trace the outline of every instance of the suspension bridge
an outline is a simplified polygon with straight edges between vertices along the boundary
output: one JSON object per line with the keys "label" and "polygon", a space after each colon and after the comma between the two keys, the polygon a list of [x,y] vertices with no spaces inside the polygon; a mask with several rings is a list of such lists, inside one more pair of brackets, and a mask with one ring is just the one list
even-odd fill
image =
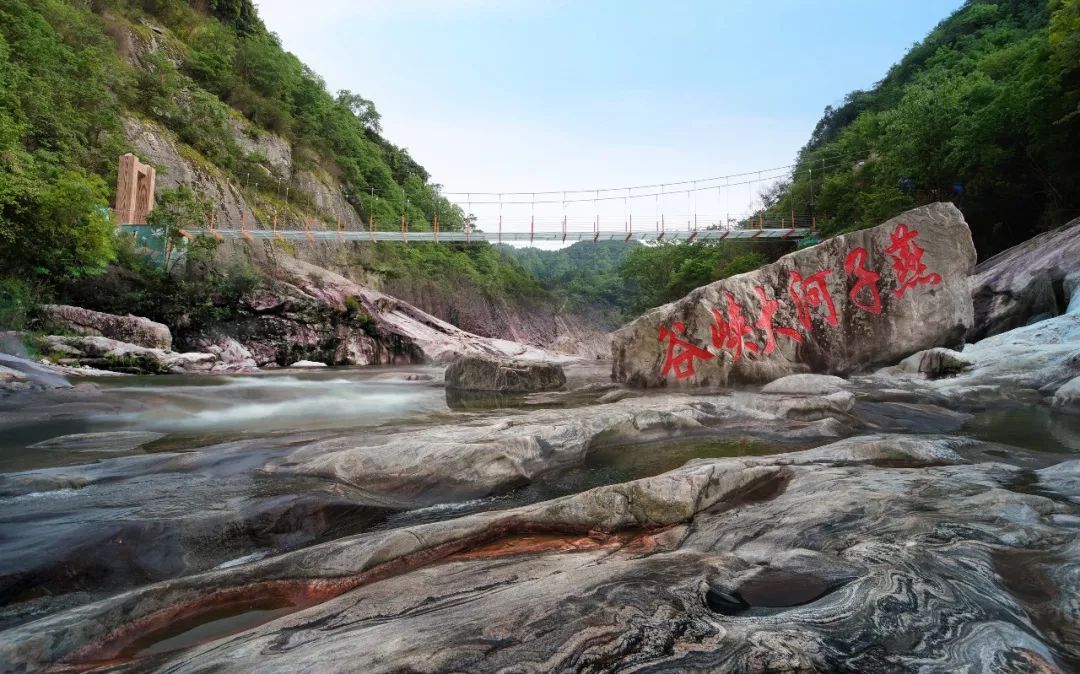
{"label": "suspension bridge", "polygon": [[[464,214],[464,226],[455,218],[455,227],[443,227],[438,213],[426,220],[410,219],[409,199],[405,199],[400,217],[390,222],[376,222],[378,199],[393,203],[373,190],[356,196],[362,211],[369,213],[367,223],[357,223],[355,218],[336,214],[336,223],[309,219],[279,227],[276,208],[270,222],[252,226],[243,212],[238,223],[218,223],[215,211],[205,224],[175,228],[183,238],[212,237],[220,240],[337,242],[533,243],[566,244],[583,241],[687,242],[729,240],[754,241],[798,241],[815,233],[816,217],[812,214],[791,213],[765,217],[761,202],[755,203],[754,188],[793,176],[792,165],[759,171],[677,182],[610,188],[525,192],[440,192]],[[747,189],[746,216],[733,219],[729,210],[732,189]],[[700,196],[708,197],[711,211],[698,210]],[[686,200],[670,215],[671,200]],[[147,227],[143,225],[120,225],[124,227]]]}

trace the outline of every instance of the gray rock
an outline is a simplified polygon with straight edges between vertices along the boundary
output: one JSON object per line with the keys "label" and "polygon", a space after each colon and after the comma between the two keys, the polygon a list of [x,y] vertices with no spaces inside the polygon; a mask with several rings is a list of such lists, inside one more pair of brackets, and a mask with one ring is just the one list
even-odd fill
{"label": "gray rock", "polygon": [[502,393],[527,393],[559,389],[566,384],[566,377],[562,367],[558,364],[532,361],[525,361],[489,356],[461,356],[447,367],[444,377],[444,381],[447,388],[465,391],[486,391]]}
{"label": "gray rock", "polygon": [[898,371],[921,374],[931,379],[935,379],[960,373],[973,367],[973,361],[962,353],[941,347],[934,348],[916,353],[901,361],[897,366]]}
{"label": "gray rock", "polygon": [[291,364],[290,367],[297,368],[323,368],[328,366],[324,363],[315,361],[305,360],[301,360]]}
{"label": "gray rock", "polygon": [[1058,388],[1054,395],[1053,402],[1054,407],[1063,411],[1080,414],[1080,376],[1077,376]]}
{"label": "gray rock", "polygon": [[218,356],[212,353],[178,353],[161,349],[144,347],[98,336],[73,337],[52,335],[42,338],[49,350],[74,350],[77,355],[59,360],[61,365],[87,365],[101,369],[152,374],[183,373],[207,373],[224,371]]}
{"label": "gray rock", "polygon": [[597,400],[598,403],[603,404],[613,403],[630,398],[637,397],[641,394],[634,391],[626,389],[616,389],[603,394]]}
{"label": "gray rock", "polygon": [[[153,584],[8,630],[0,641],[0,658],[15,670],[39,670],[58,663],[75,669],[94,662],[183,673],[235,669],[267,671],[474,671],[644,668],[669,671],[875,671],[972,668],[991,671],[1007,662],[1024,671],[1072,670],[1080,660],[1071,592],[1080,569],[1080,549],[1071,524],[1079,511],[1059,490],[1075,490],[1076,465],[1034,474],[1050,498],[1015,489],[1031,472],[1001,463],[969,463],[958,453],[975,440],[884,436],[851,439],[804,453],[696,461],[671,472],[510,510],[485,512],[447,521],[361,534],[268,558]],[[240,601],[256,606],[295,606],[266,616],[240,633],[209,629],[187,649],[133,662],[130,647],[173,636],[178,616],[213,618]]]}
{"label": "gray rock", "polygon": [[[1080,373],[1080,305],[1067,313],[1035,324],[1015,328],[966,346],[962,353],[947,352],[948,359],[962,360],[966,365],[952,376],[929,380],[918,371],[923,365],[923,354],[916,354],[899,366],[886,368],[866,377],[862,383],[881,389],[903,389],[958,404],[981,405],[991,401],[1008,400],[1037,403],[1045,396],[1052,396]],[[931,355],[924,367],[934,372],[937,358]]]}
{"label": "gray rock", "polygon": [[40,318],[44,331],[54,331],[73,332],[80,335],[99,336],[148,348],[172,350],[172,337],[169,328],[163,324],[132,315],[120,316],[67,305],[44,305],[39,308]]}
{"label": "gray rock", "polygon": [[762,393],[798,395],[825,395],[850,389],[851,385],[848,381],[842,378],[830,375],[806,374],[796,374],[783,377],[768,383],[762,389]]}
{"label": "gray rock", "polygon": [[215,341],[207,340],[200,341],[197,345],[202,351],[215,355],[219,361],[214,368],[214,372],[247,372],[256,370],[258,366],[250,351],[236,340],[229,338],[220,338]]}
{"label": "gray rock", "polygon": [[976,341],[1028,324],[1036,315],[1055,316],[1066,312],[1070,298],[1074,293],[1075,281],[1069,282],[1070,277],[1080,278],[1080,217],[1055,230],[1042,234],[979,263],[971,280],[975,321],[967,336],[968,341]]}
{"label": "gray rock", "polygon": [[61,451],[88,452],[127,452],[165,437],[162,433],[146,431],[116,431],[110,432],[81,433],[61,436],[30,445],[28,449],[37,449]]}
{"label": "gray rock", "polygon": [[926,348],[960,343],[972,323],[972,305],[967,278],[975,264],[975,253],[969,230],[960,212],[952,204],[937,203],[904,213],[879,226],[838,237],[788,255],[765,267],[696,289],[679,301],[652,310],[616,333],[613,340],[613,379],[635,386],[696,385],[726,385],[739,382],[766,382],[792,373],[813,372],[843,375],[892,362]]}

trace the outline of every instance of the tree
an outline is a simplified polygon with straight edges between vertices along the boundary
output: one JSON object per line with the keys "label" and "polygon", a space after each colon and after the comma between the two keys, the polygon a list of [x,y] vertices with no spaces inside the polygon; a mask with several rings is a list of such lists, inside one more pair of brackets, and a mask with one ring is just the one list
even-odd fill
{"label": "tree", "polygon": [[338,91],[336,100],[339,104],[347,109],[360,121],[364,128],[377,134],[382,133],[381,122],[381,116],[377,111],[373,102],[347,90],[342,89]]}

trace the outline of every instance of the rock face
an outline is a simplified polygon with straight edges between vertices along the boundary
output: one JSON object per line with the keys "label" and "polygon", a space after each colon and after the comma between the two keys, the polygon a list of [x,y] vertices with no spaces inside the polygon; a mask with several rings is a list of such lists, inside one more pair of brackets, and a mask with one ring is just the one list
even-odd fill
{"label": "rock face", "polygon": [[812,372],[844,375],[879,364],[893,363],[914,352],[933,347],[960,343],[972,325],[973,313],[967,278],[975,265],[975,250],[964,217],[952,204],[937,203],[904,213],[874,228],[840,236],[786,256],[766,267],[701,287],[675,303],[653,309],[615,334],[612,347],[614,380],[641,387],[675,385],[694,386],[767,381],[792,373]]}
{"label": "rock face", "polygon": [[73,332],[81,335],[98,336],[143,347],[170,350],[172,346],[172,336],[168,326],[148,319],[131,315],[121,316],[65,305],[44,305],[39,308],[40,320],[45,331],[56,331]]}
{"label": "rock face", "polygon": [[66,366],[87,366],[108,370],[137,374],[227,373],[250,370],[249,360],[223,359],[221,355],[207,352],[178,353],[162,349],[144,347],[99,336],[70,337],[66,336],[48,336],[42,339],[44,344],[53,354],[59,355],[58,364]]}
{"label": "rock face", "polygon": [[[959,353],[944,349],[932,349],[914,354],[896,366],[882,369],[866,378],[882,388],[902,388],[948,399],[951,404],[975,404],[981,401],[1008,400],[1035,402],[1054,395],[1080,374],[1080,300],[1080,293],[1073,288],[1068,311],[1061,315],[1007,331],[968,345]],[[1054,403],[1066,407],[1063,401]],[[1061,397],[1067,397],[1069,388]]]}
{"label": "rock face", "polygon": [[553,390],[563,387],[566,382],[566,376],[561,366],[553,363],[521,361],[483,356],[461,356],[448,366],[445,373],[445,383],[448,388],[464,391],[486,391],[504,393],[527,393]]}
{"label": "rock face", "polygon": [[1075,287],[1080,284],[1080,217],[1059,228],[1035,237],[982,262],[977,266],[972,281],[975,321],[967,336],[968,341],[975,341],[1024,325],[1033,318],[1040,316],[1048,317],[1065,313],[1069,295],[1076,296]]}
{"label": "rock face", "polygon": [[[267,559],[149,585],[8,630],[0,641],[0,659],[16,671],[119,666],[175,672],[232,670],[289,671],[541,671],[646,669],[660,671],[895,671],[974,669],[981,671],[1071,671],[1080,664],[1080,624],[1073,599],[1080,554],[1075,534],[1077,461],[1038,470],[972,459],[984,442],[873,434],[794,454],[695,461],[668,473],[509,510],[478,513],[446,521],[360,534]],[[240,605],[277,609],[238,633],[209,630],[183,650],[139,657],[138,651],[177,634],[176,625],[205,623]]]}
{"label": "rock face", "polygon": [[1077,376],[1059,388],[1055,393],[1053,400],[1053,405],[1057,408],[1063,411],[1075,414],[1080,414],[1080,376]]}
{"label": "rock face", "polygon": [[301,360],[311,360],[333,365],[408,364],[427,361],[448,362],[462,354],[541,361],[570,361],[570,357],[518,343],[478,336],[451,325],[407,303],[374,290],[328,270],[280,253],[273,259],[275,280],[245,299],[250,318],[222,328],[230,338],[244,346],[258,365],[288,365]]}

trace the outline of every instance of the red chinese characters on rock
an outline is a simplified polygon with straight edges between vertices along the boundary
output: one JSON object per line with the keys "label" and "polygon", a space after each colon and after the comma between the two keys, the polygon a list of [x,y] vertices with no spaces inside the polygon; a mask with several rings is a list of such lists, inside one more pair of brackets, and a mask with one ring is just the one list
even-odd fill
{"label": "red chinese characters on rock", "polygon": [[799,343],[803,342],[803,337],[796,329],[789,327],[774,327],[774,316],[780,305],[779,301],[775,299],[768,299],[764,288],[759,286],[754,288],[761,301],[762,307],[756,325],[765,333],[766,339],[761,352],[764,356],[773,353],[776,347],[775,335],[781,335],[789,338]]}
{"label": "red chinese characters on rock", "polygon": [[731,292],[725,292],[725,299],[727,307],[726,316],[722,314],[715,308],[711,310],[714,318],[714,324],[710,326],[712,345],[716,348],[723,348],[732,352],[734,361],[738,362],[742,358],[744,350],[754,353],[758,352],[758,345],[746,337],[754,332],[743,314],[740,306],[736,301]]}
{"label": "red chinese characters on rock", "polygon": [[831,326],[836,326],[838,322],[836,309],[828,289],[826,280],[833,270],[824,269],[804,278],[799,272],[790,271],[789,293],[794,304],[799,318],[808,333],[813,329],[809,308],[825,307],[825,319]]}
{"label": "red chinese characters on rock", "polygon": [[[856,246],[848,255],[845,261],[845,269],[848,274],[856,276],[856,282],[849,292],[849,297],[855,305],[873,314],[880,314],[883,309],[877,284],[881,275],[865,267],[869,256],[865,248]],[[865,289],[869,290],[870,300],[867,304],[860,299]]]}
{"label": "red chinese characters on rock", "polygon": [[[832,269],[821,269],[805,277],[798,271],[789,271],[788,293],[796,315],[804,329],[774,324],[783,300],[769,297],[764,287],[757,286],[753,288],[760,301],[760,308],[756,322],[751,323],[733,293],[725,291],[723,297],[724,308],[711,308],[713,322],[710,326],[712,352],[694,345],[684,338],[686,325],[679,321],[659,328],[659,341],[666,342],[666,355],[661,370],[662,378],[672,374],[679,380],[694,377],[696,360],[711,361],[719,348],[732,353],[732,362],[737,363],[745,357],[765,356],[776,352],[778,335],[800,344],[813,332],[813,313],[823,316],[825,323],[831,326],[839,325],[838,314],[827,284]],[[907,291],[920,285],[937,285],[942,283],[942,276],[929,270],[922,260],[925,250],[915,243],[919,232],[899,223],[890,234],[890,245],[883,251],[890,257],[898,286],[895,292],[897,298],[903,297]],[[856,307],[879,316],[884,310],[879,287],[881,273],[871,268],[871,256],[865,247],[857,246],[850,250],[845,259],[844,271],[855,280],[848,293],[849,299]],[[758,330],[762,337],[760,341],[755,337]]]}
{"label": "red chinese characters on rock", "polygon": [[918,237],[918,231],[909,229],[907,225],[899,223],[890,235],[891,245],[884,250],[892,259],[892,265],[896,275],[898,286],[895,292],[896,297],[900,298],[909,290],[921,284],[936,285],[942,283],[942,277],[936,273],[925,273],[927,269],[926,265],[922,263],[922,257],[925,251],[913,241]]}
{"label": "red chinese characters on rock", "polygon": [[714,357],[711,353],[692,344],[679,337],[685,333],[685,324],[680,321],[676,321],[669,330],[666,326],[661,325],[659,331],[658,342],[667,340],[666,355],[661,371],[661,376],[664,377],[673,372],[676,378],[680,380],[694,376],[694,359],[710,360]]}

